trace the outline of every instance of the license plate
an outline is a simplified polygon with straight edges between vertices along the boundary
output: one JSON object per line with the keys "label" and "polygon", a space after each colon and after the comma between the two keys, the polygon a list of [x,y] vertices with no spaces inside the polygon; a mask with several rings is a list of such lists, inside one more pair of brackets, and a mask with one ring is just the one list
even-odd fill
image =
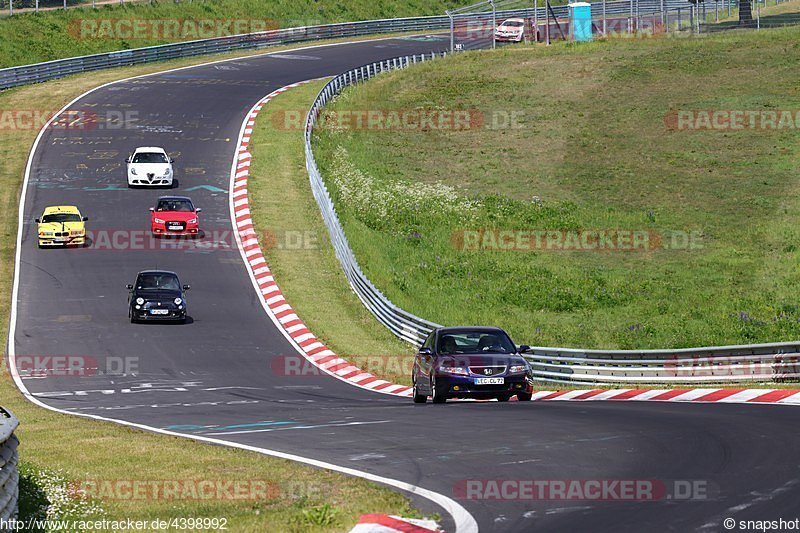
{"label": "license plate", "polygon": [[179,231],[183,230],[183,226],[178,224],[170,224],[168,227],[169,230],[178,231]]}
{"label": "license plate", "polygon": [[487,377],[485,378],[475,378],[475,385],[500,385],[504,384],[504,377]]}
{"label": "license plate", "polygon": [[150,313],[154,315],[166,315],[170,312],[169,311],[168,309],[152,309],[151,308]]}

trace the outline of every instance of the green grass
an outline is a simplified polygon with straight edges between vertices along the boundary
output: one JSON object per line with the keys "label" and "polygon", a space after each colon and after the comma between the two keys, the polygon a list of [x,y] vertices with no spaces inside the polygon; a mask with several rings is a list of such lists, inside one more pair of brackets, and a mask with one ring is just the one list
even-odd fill
{"label": "green grass", "polygon": [[[45,503],[46,487],[57,477],[65,482],[129,480],[152,481],[187,480],[230,480],[242,483],[263,481],[278,489],[266,499],[233,501],[97,500],[108,519],[192,517],[227,517],[229,531],[348,531],[361,514],[376,512],[414,516],[416,512],[405,497],[367,482],[277,459],[237,450],[197,443],[186,439],[161,436],[106,423],[58,414],[38,407],[24,399],[4,367],[0,377],[0,404],[12,410],[22,422],[18,431],[22,469],[21,517],[42,516],[39,506]],[[3,126],[0,130],[0,176],[4,185],[0,191],[0,204],[5,215],[0,220],[0,302],[10,302],[19,194],[26,159],[38,129],[11,129]],[[8,110],[33,108],[54,112],[85,90],[111,80],[232,56],[224,55],[104,71],[11,90],[0,93],[0,109]],[[61,505],[66,516],[77,517],[92,506]],[[0,305],[0,322],[9,323],[9,305]],[[7,333],[5,329],[0,334],[0,342],[6,343]]]}
{"label": "green grass", "polygon": [[277,127],[286,112],[297,111],[303,113],[309,108],[324,82],[315,82],[288,91],[275,98],[260,112],[250,147],[253,157],[248,187],[250,206],[259,235],[274,234],[280,243],[287,233],[307,235],[304,241],[307,245],[298,250],[292,247],[272,247],[265,251],[271,270],[287,299],[313,333],[341,356],[386,378],[399,382],[408,382],[411,376],[404,369],[413,353],[409,345],[398,340],[371,315],[352,291],[330,244],[327,231],[312,193],[305,167],[302,130]]}
{"label": "green grass", "polygon": [[[465,131],[430,131],[322,130],[315,138],[318,160],[335,196],[339,213],[354,251],[369,278],[395,303],[418,315],[443,324],[486,323],[506,327],[518,342],[596,348],[659,348],[795,340],[800,332],[798,224],[800,169],[797,131],[670,131],[664,124],[669,111],[693,109],[797,110],[800,97],[794,74],[800,28],[755,32],[739,32],[700,39],[613,40],[582,45],[518,46],[491,52],[465,54],[388,75],[348,91],[331,107],[336,111],[352,110],[433,108],[525,113],[523,128],[482,128]],[[648,252],[532,252],[462,251],[451,241],[454,232],[484,228],[535,230],[625,229],[659,232],[698,232],[700,248],[689,250],[660,249]]]}
{"label": "green grass", "polygon": [[197,37],[185,32],[187,38],[177,39],[154,32],[145,32],[144,38],[134,38],[121,32],[115,32],[108,38],[94,38],[95,32],[80,31],[84,20],[89,24],[118,19],[151,20],[162,21],[231,20],[246,23],[252,20],[266,21],[268,29],[295,27],[325,23],[409,16],[442,15],[446,9],[460,3],[454,0],[351,0],[344,2],[328,0],[209,0],[176,2],[165,0],[147,4],[103,5],[96,9],[84,8],[20,14],[0,19],[0,68],[68,57],[162,44],[179,40],[190,40]]}

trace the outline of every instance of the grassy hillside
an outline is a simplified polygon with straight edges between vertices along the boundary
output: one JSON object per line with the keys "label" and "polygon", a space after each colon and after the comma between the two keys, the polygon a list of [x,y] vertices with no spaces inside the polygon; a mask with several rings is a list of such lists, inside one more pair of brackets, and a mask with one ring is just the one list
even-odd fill
{"label": "grassy hillside", "polygon": [[[191,28],[170,32],[157,29],[143,31],[137,39],[128,26],[106,26],[107,31],[99,24],[114,20],[173,21],[210,21],[231,20],[245,27],[250,23],[258,30],[259,24],[271,29],[337,22],[409,16],[440,15],[449,7],[463,3],[453,0],[351,0],[344,2],[329,0],[202,0],[190,2],[155,1],[150,4],[123,5],[109,4],[94,9],[84,8],[20,14],[0,19],[0,68],[67,57],[161,44],[192,38]],[[172,39],[170,35],[180,35],[186,39]]]}
{"label": "grassy hillside", "polygon": [[[357,257],[370,278],[397,304],[421,316],[444,324],[485,323],[505,326],[520,343],[606,348],[656,348],[788,340],[800,337],[800,199],[800,126],[710,130],[676,129],[678,112],[697,110],[775,111],[800,109],[800,93],[796,81],[796,58],[800,52],[800,29],[794,28],[689,39],[624,40],[548,48],[516,45],[499,51],[465,54],[388,75],[350,90],[333,105],[333,111],[396,110],[471,110],[486,122],[462,131],[430,129],[426,131],[326,128],[316,134],[317,153]],[[647,250],[569,250],[499,251],[489,242],[477,250],[463,248],[464,231],[556,231],[563,235],[610,230],[639,232],[650,238]],[[519,128],[502,127],[503,118],[517,113]],[[691,235],[693,246],[684,246],[683,235]]]}

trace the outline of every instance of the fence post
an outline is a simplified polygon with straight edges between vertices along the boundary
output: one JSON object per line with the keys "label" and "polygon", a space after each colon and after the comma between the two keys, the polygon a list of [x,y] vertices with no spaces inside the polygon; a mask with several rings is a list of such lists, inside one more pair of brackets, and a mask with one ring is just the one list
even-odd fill
{"label": "fence post", "polygon": [[760,0],[756,0],[757,6],[757,30],[760,30]]}
{"label": "fence post", "polygon": [[492,49],[496,49],[496,43],[494,37],[494,33],[497,27],[496,18],[496,6],[493,0],[489,0],[492,8],[492,20],[491,37]]}
{"label": "fence post", "polygon": [[[667,26],[668,19],[665,16],[664,4],[664,0],[660,0],[660,14],[662,26]],[[668,28],[666,30],[668,33]]]}
{"label": "fence post", "polygon": [[13,16],[13,0],[9,0],[9,16]]}
{"label": "fence post", "polygon": [[450,26],[450,48],[451,52],[454,51],[454,18],[452,14],[448,11],[447,10],[446,13],[449,18]]}
{"label": "fence post", "polygon": [[607,21],[606,4],[606,0],[603,0],[602,6],[603,28],[603,36],[606,37],[607,35]]}
{"label": "fence post", "polygon": [[538,33],[538,0],[534,0],[534,40],[537,44],[539,42],[538,39],[539,34]]}
{"label": "fence post", "polygon": [[719,15],[718,4],[718,0],[715,0],[715,22],[719,23]]}

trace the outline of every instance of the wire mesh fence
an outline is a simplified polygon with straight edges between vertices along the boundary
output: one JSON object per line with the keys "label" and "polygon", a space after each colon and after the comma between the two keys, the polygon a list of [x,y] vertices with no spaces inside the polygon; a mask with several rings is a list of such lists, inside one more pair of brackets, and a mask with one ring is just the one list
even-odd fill
{"label": "wire mesh fence", "polygon": [[[755,29],[800,24],[800,2],[784,0],[615,0],[590,3],[592,37],[633,36],[648,36],[678,32],[704,33],[737,29]],[[473,5],[449,11],[451,51],[494,48],[508,43],[531,42],[551,42],[557,40],[574,40],[578,20],[574,15],[573,8],[581,4],[553,5],[545,0],[484,0]]]}

